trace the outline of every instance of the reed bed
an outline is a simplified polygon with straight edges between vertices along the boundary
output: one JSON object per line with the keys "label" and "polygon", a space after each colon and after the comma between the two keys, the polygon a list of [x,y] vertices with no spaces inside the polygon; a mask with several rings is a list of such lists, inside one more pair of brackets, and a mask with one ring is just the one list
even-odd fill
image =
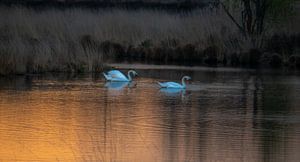
{"label": "reed bed", "polygon": [[[82,72],[89,71],[100,71],[106,62],[119,60],[150,61],[157,61],[161,63],[176,62],[196,62],[197,64],[214,65],[223,65],[256,64],[263,56],[264,49],[270,49],[269,52],[276,53],[281,52],[288,56],[287,61],[289,61],[289,56],[293,55],[296,63],[298,59],[297,51],[285,51],[286,47],[274,51],[272,48],[273,44],[266,43],[272,41],[279,44],[283,42],[276,42],[284,37],[285,43],[289,43],[294,48],[299,40],[299,36],[296,29],[289,28],[279,33],[279,29],[273,28],[260,39],[263,41],[263,50],[259,48],[257,44],[250,40],[244,38],[233,24],[223,12],[209,9],[201,9],[189,12],[181,13],[172,13],[164,11],[154,10],[137,10],[111,9],[91,10],[78,8],[61,10],[55,9],[39,10],[35,10],[23,7],[0,7],[0,74],[21,73],[36,73],[52,71]],[[281,60],[282,55],[278,54]],[[272,55],[267,57],[276,57]]]}

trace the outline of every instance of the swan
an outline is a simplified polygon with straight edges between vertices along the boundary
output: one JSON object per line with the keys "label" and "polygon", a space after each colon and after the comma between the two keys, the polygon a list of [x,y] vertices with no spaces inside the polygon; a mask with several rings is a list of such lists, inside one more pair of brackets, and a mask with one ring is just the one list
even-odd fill
{"label": "swan", "polygon": [[137,75],[137,73],[133,70],[129,70],[127,74],[128,78],[122,73],[118,70],[112,70],[107,73],[108,74],[103,73],[104,76],[107,81],[111,81],[126,82],[131,82],[132,80],[131,74],[133,76]]}
{"label": "swan", "polygon": [[174,82],[162,82],[164,83],[158,82],[158,83],[161,88],[170,88],[185,89],[186,87],[185,80],[189,80],[192,78],[188,76],[184,76],[182,79],[182,84],[181,84]]}

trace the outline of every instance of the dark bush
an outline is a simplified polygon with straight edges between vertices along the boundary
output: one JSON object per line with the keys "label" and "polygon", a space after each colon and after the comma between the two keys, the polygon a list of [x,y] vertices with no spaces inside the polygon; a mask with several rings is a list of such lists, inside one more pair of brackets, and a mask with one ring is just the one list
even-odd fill
{"label": "dark bush", "polygon": [[230,62],[231,66],[238,66],[240,63],[239,59],[240,61],[240,59],[238,54],[236,53],[232,53],[230,56]]}
{"label": "dark bush", "polygon": [[112,54],[114,58],[118,60],[119,59],[120,59],[125,56],[126,52],[125,53],[125,49],[121,44],[112,42],[110,41],[105,41],[101,43],[100,46],[101,51],[104,53],[105,58],[107,57],[111,58],[112,57],[108,55],[111,54]]}
{"label": "dark bush", "polygon": [[183,61],[183,60],[185,56],[184,57],[185,53],[184,55],[184,49],[183,51],[182,47],[177,47],[174,49],[174,53],[168,58],[172,61],[180,62],[180,60]]}
{"label": "dark bush", "polygon": [[196,47],[194,45],[190,44],[187,44],[181,48],[182,53],[181,51],[182,55],[183,53],[183,59],[186,60],[190,61],[194,60],[196,55],[195,56],[196,50],[195,51]]}
{"label": "dark bush", "polygon": [[219,51],[218,47],[214,46],[211,46],[207,48],[203,51],[204,61],[204,63],[210,66],[216,66],[218,62],[217,56],[219,52]]}
{"label": "dark bush", "polygon": [[299,34],[293,35],[292,36],[284,34],[276,34],[274,35],[267,41],[266,46],[267,51],[268,51],[281,54],[287,54],[292,55],[295,51],[295,49],[300,47],[300,32]]}
{"label": "dark bush", "polygon": [[271,67],[277,68],[282,66],[282,61],[283,63],[282,58],[279,54],[273,54],[270,60],[270,62],[269,62]]}
{"label": "dark bush", "polygon": [[222,60],[223,67],[224,66],[226,66],[228,61],[227,54],[225,53],[222,55],[224,56]]}
{"label": "dark bush", "polygon": [[278,55],[280,54],[274,53],[265,52],[262,56],[260,60],[261,65],[264,66],[269,66],[275,68],[281,67],[283,63],[283,59],[282,56]]}
{"label": "dark bush", "polygon": [[120,61],[123,61],[123,59],[127,59],[125,58],[130,59],[136,57],[139,53],[137,49],[132,45],[128,46],[128,47],[126,51],[126,54],[124,58],[120,59]]}
{"label": "dark bush", "polygon": [[[165,52],[164,51],[161,47],[154,47],[153,49],[153,53],[151,57],[154,61],[156,61],[160,60],[160,55]],[[150,58],[149,56],[148,58]]]}
{"label": "dark bush", "polygon": [[147,39],[147,40],[142,41],[139,46],[143,48],[149,48],[153,46],[153,44],[151,40]]}
{"label": "dark bush", "polygon": [[249,54],[249,60],[248,62],[250,66],[257,66],[259,63],[260,57],[261,59],[262,53],[257,49],[250,49]]}
{"label": "dark bush", "polygon": [[291,66],[295,67],[300,68],[300,56],[298,55],[292,55],[291,58],[290,56],[288,61],[290,66]]}
{"label": "dark bush", "polygon": [[257,49],[250,49],[249,52],[241,53],[241,62],[243,66],[257,67],[259,65],[260,59],[262,55],[262,53]]}

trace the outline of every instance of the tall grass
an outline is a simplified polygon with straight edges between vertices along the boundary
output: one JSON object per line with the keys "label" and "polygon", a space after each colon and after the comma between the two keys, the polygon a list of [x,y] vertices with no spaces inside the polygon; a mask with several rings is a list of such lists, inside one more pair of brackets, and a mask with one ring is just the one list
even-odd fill
{"label": "tall grass", "polygon": [[[214,11],[207,9],[202,9],[187,13],[175,14],[162,11],[148,10],[139,10],[131,11],[119,9],[94,10],[78,9],[69,9],[63,10],[49,9],[44,11],[15,7],[0,7],[0,74],[54,71],[99,71],[103,66],[104,61],[127,57],[134,58],[176,60],[192,58],[206,58],[208,64],[213,62],[214,56],[219,61],[229,57],[226,53],[242,53],[256,47],[252,42],[243,38],[234,25],[221,11]],[[267,34],[272,36],[275,30],[271,33]]]}

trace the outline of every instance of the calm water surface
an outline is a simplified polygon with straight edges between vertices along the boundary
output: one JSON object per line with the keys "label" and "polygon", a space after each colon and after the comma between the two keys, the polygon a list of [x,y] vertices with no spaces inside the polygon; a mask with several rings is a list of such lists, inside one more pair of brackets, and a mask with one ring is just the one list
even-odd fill
{"label": "calm water surface", "polygon": [[[170,68],[156,67],[149,71],[148,67],[142,66],[136,70],[140,76],[132,84],[112,83],[106,83],[100,74],[70,75],[57,74],[20,76],[0,78],[0,161],[114,161],[119,162],[192,161],[228,161],[232,162],[249,161],[300,161],[300,76],[296,74],[285,75],[270,72],[264,73],[244,70],[192,68],[187,67],[183,68],[174,67]],[[161,90],[156,86],[156,81],[174,80],[178,82],[183,75],[189,75],[193,78],[188,87],[185,91],[167,90]]]}

